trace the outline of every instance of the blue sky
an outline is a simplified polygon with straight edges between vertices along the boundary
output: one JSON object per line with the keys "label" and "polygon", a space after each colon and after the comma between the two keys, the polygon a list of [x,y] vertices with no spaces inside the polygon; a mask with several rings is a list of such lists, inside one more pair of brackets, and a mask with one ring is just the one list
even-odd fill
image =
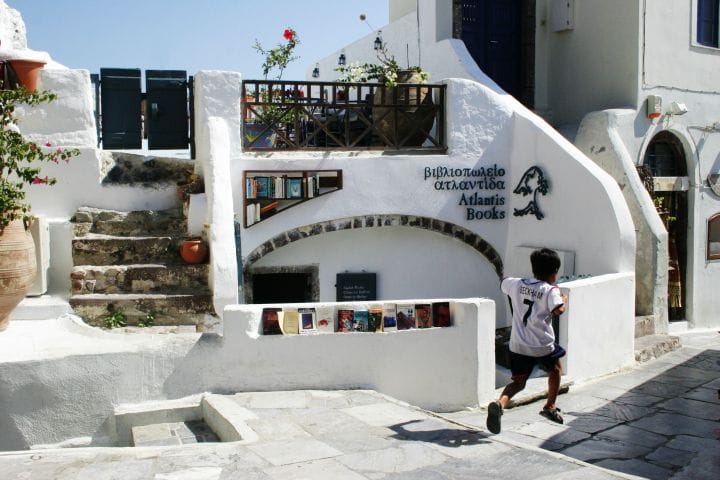
{"label": "blue sky", "polygon": [[[189,75],[203,69],[239,70],[245,78],[261,78],[262,57],[251,48],[257,38],[266,49],[283,42],[282,33],[287,26],[297,30],[301,43],[295,50],[301,57],[286,70],[283,79],[303,79],[306,66],[361,37],[371,33],[368,23],[377,30],[388,22],[388,0],[204,0],[5,0],[8,5],[20,11],[26,24],[29,48],[49,52],[55,60],[72,68],[82,68],[98,74],[100,67],[187,70]],[[367,23],[358,20],[361,13],[367,14]]]}

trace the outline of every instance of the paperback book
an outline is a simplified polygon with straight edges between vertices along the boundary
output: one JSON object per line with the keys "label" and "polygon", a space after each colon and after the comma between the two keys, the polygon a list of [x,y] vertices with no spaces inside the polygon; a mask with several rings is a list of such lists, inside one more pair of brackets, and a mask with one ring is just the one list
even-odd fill
{"label": "paperback book", "polygon": [[316,313],[315,308],[301,308],[298,310],[300,319],[299,328],[300,334],[309,334],[316,333]]}
{"label": "paperback book", "polygon": [[262,319],[262,329],[263,335],[281,335],[282,331],[280,325],[280,319],[281,309],[277,308],[264,308],[262,312],[261,321]]}
{"label": "paperback book", "polygon": [[332,333],[336,331],[335,314],[334,307],[329,306],[316,307],[316,328],[319,333]]}
{"label": "paperback book", "polygon": [[450,307],[449,302],[436,302],[432,304],[433,314],[433,325],[437,327],[448,327],[452,325],[452,319],[450,311]]}
{"label": "paperback book", "polygon": [[354,331],[365,332],[371,331],[369,329],[369,314],[368,310],[360,309],[354,311]]}
{"label": "paperback book", "polygon": [[376,307],[369,310],[368,319],[368,330],[371,332],[378,332],[383,330],[383,309],[380,307]]}
{"label": "paperback book", "polygon": [[299,314],[298,310],[294,309],[287,309],[283,311],[283,319],[281,322],[281,326],[282,330],[285,335],[299,334]]}
{"label": "paperback book", "polygon": [[396,310],[397,322],[397,330],[404,330],[416,328],[416,324],[415,309],[413,304],[397,304]]}
{"label": "paperback book", "polygon": [[354,311],[349,309],[338,309],[338,332],[346,333],[354,331]]}
{"label": "paperback book", "polygon": [[396,311],[396,304],[383,304],[383,331],[393,331],[397,330]]}
{"label": "paperback book", "polygon": [[417,328],[429,328],[433,326],[432,319],[432,309],[431,304],[415,304],[415,312],[417,324]]}

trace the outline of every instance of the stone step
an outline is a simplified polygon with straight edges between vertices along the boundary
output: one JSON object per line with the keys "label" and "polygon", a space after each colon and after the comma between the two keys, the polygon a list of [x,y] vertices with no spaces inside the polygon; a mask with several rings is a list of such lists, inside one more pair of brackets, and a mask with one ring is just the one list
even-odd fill
{"label": "stone step", "polygon": [[86,236],[73,239],[72,244],[73,265],[119,265],[142,264],[179,264],[184,263],[179,253],[181,238],[165,236],[161,237],[120,237],[90,234]]}
{"label": "stone step", "polygon": [[129,265],[94,266],[84,265],[74,267],[71,274],[73,294],[137,293],[194,294],[209,293],[208,282],[209,266],[205,264],[193,265],[180,265],[137,264]]}
{"label": "stone step", "polygon": [[681,344],[680,337],[668,335],[652,334],[654,335],[648,335],[635,339],[635,360],[638,362],[644,362],[653,359],[680,348]]}
{"label": "stone step", "polygon": [[70,303],[76,314],[84,319],[86,323],[96,326],[106,326],[105,320],[111,313],[120,311],[124,314],[127,325],[138,325],[147,320],[148,316],[152,317],[154,325],[196,325],[208,322],[206,317],[214,315],[213,303],[211,294],[192,295],[182,294],[173,294],[169,295],[155,294],[89,294],[71,296]]}
{"label": "stone step", "polygon": [[635,338],[643,337],[648,335],[652,335],[655,333],[654,324],[654,318],[651,314],[647,316],[635,316]]}
{"label": "stone step", "polygon": [[152,236],[156,235],[167,236],[181,236],[186,235],[187,225],[185,217],[181,208],[154,211],[146,210],[126,212],[99,209],[87,207],[80,207],[71,220],[74,224],[75,237],[82,237],[92,233],[116,236]]}

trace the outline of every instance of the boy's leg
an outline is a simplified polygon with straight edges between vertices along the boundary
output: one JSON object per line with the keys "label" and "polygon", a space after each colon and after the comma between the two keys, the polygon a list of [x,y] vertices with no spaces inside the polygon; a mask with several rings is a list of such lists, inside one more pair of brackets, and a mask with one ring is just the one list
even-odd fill
{"label": "boy's leg", "polygon": [[512,382],[506,385],[499,399],[488,404],[488,415],[486,425],[490,432],[496,434],[500,432],[501,428],[501,417],[504,409],[515,394],[524,389],[527,379],[534,368],[536,359],[511,352],[511,360]]}
{"label": "boy's leg", "polygon": [[548,369],[548,394],[547,401],[544,408],[549,408],[554,409],[556,400],[559,392],[561,378],[562,372],[562,368],[559,361],[557,361],[552,367]]}

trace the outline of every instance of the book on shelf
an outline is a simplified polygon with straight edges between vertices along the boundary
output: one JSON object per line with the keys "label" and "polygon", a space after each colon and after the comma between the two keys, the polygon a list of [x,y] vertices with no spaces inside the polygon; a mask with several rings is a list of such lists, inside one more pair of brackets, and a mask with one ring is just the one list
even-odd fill
{"label": "book on shelf", "polygon": [[350,309],[338,309],[338,327],[337,331],[343,333],[352,332],[354,329],[354,311]]}
{"label": "book on shelf", "polygon": [[396,308],[397,328],[399,330],[404,330],[416,328],[415,308],[414,304],[397,304]]}
{"label": "book on shelf", "polygon": [[309,334],[316,333],[316,312],[315,308],[302,308],[298,309],[300,319],[299,326],[300,334]]}
{"label": "book on shelf", "polygon": [[319,333],[332,333],[336,331],[335,310],[333,306],[318,306],[316,309],[316,328]]}
{"label": "book on shelf", "polygon": [[270,193],[271,191],[270,184],[271,186],[270,179],[271,178],[262,176],[263,177],[255,177],[256,190],[255,194],[255,198],[271,198]]}
{"label": "book on shelf", "polygon": [[299,313],[297,309],[284,309],[282,313],[283,313],[283,318],[281,322],[281,327],[284,335],[299,334]]}
{"label": "book on shelf", "polygon": [[361,332],[369,332],[369,314],[368,310],[362,309],[354,310],[354,319],[353,317],[354,324],[354,330]]}
{"label": "book on shelf", "polygon": [[281,308],[263,308],[261,319],[262,323],[262,329],[263,335],[280,335],[283,333],[281,329],[280,322],[280,317],[282,313]]}
{"label": "book on shelf", "polygon": [[299,177],[297,178],[293,177],[287,179],[287,198],[292,199],[298,199],[303,198],[303,178]]}
{"label": "book on shelf", "polygon": [[452,319],[450,310],[450,306],[449,302],[436,302],[432,304],[433,316],[433,325],[437,327],[448,327],[452,325]]}
{"label": "book on shelf", "polygon": [[378,332],[383,330],[383,310],[381,306],[371,306],[368,312],[368,331],[373,332]]}
{"label": "book on shelf", "polygon": [[261,215],[266,215],[273,211],[277,209],[279,205],[279,201],[274,201],[268,204],[259,208],[259,210]]}
{"label": "book on shelf", "polygon": [[416,315],[417,328],[429,328],[433,326],[432,317],[432,309],[431,304],[415,304],[415,317]]}
{"label": "book on shelf", "polygon": [[397,330],[396,309],[396,304],[383,304],[383,331],[393,331]]}

